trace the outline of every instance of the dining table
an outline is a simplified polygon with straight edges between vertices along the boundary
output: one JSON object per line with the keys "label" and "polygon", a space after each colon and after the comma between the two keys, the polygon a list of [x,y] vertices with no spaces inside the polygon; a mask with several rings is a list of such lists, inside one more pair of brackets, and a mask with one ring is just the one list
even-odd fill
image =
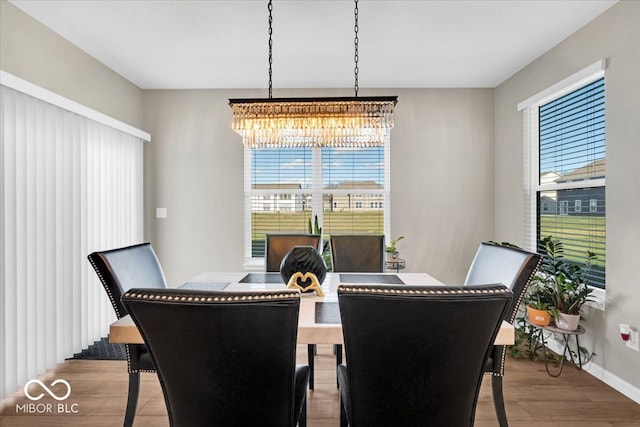
{"label": "dining table", "polygon": [[[321,285],[325,295],[321,297],[314,292],[302,293],[300,305],[297,342],[301,344],[343,344],[343,337],[338,304],[337,289],[340,284],[368,284],[372,286],[443,286],[441,282],[427,273],[328,273]],[[254,291],[283,289],[285,285],[280,273],[252,272],[203,272],[179,287],[183,289],[189,289],[223,291]],[[131,317],[127,315],[110,324],[109,342],[116,343],[142,344],[144,341]],[[512,345],[515,340],[515,331],[513,325],[503,320],[494,343],[496,345]]]}

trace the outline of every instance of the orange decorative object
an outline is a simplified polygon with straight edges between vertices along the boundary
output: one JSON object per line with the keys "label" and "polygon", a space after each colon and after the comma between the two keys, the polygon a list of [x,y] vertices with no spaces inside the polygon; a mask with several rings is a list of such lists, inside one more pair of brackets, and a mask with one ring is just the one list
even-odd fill
{"label": "orange decorative object", "polygon": [[546,326],[550,324],[551,320],[551,315],[549,311],[536,309],[529,306],[526,307],[527,312],[527,316],[530,323],[535,325],[542,326]]}

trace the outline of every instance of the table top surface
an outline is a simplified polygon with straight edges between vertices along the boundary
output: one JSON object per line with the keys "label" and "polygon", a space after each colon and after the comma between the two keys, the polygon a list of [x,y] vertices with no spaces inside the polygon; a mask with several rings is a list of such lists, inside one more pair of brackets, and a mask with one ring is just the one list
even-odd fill
{"label": "table top surface", "polygon": [[[302,294],[300,309],[298,332],[298,344],[339,344],[343,342],[342,329],[337,308],[337,288],[342,283],[364,283],[383,286],[403,285],[436,286],[443,285],[440,281],[425,273],[328,273],[322,284],[325,297],[317,297],[315,292]],[[233,272],[223,273],[205,272],[195,277],[181,287],[188,289],[203,289],[236,291],[282,289],[285,285],[279,273],[249,272]],[[110,325],[110,342],[131,343],[144,343],[130,316],[125,316]],[[495,342],[501,345],[514,344],[514,327],[507,322],[503,322]],[[333,320],[337,320],[337,323],[327,323]]]}

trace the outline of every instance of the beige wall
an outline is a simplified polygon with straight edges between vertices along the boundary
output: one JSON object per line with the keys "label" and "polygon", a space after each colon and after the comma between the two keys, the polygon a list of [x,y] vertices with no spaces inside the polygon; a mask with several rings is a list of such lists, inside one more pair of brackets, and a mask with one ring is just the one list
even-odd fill
{"label": "beige wall", "polygon": [[640,1],[622,1],[610,9],[495,89],[495,213],[495,238],[520,243],[523,235],[522,118],[515,105],[522,101],[601,58],[607,58],[606,80],[607,188],[607,271],[606,312],[588,309],[586,313],[587,336],[580,342],[597,353],[593,362],[636,388],[640,387],[640,354],[625,347],[619,337],[618,323],[628,323],[640,329],[640,289],[637,270],[640,236],[640,50]]}
{"label": "beige wall", "polygon": [[[493,237],[493,89],[401,89],[376,91],[378,95],[394,94],[399,96],[391,147],[391,230],[393,234],[406,236],[399,248],[407,262],[407,271],[428,271],[447,283],[462,282],[479,241]],[[243,269],[243,147],[239,136],[231,130],[231,113],[227,98],[265,96],[265,90],[158,90],[144,92],[144,127],[155,136],[152,144],[147,147],[145,179],[148,184],[146,225],[166,271],[169,283],[177,285],[205,270],[223,271]],[[277,96],[313,96],[350,95],[349,90],[277,90]],[[167,207],[168,219],[155,219],[155,207]]]}
{"label": "beige wall", "polygon": [[76,47],[5,0],[0,0],[0,69],[135,127],[142,128],[142,90]]}

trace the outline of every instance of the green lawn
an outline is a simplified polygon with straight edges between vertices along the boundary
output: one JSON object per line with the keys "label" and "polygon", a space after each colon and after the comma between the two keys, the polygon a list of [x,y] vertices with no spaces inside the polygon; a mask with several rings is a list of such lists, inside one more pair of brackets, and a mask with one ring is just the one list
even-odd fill
{"label": "green lawn", "polygon": [[[541,215],[540,220],[540,234],[542,238],[550,235],[559,239],[563,244],[566,259],[573,261],[580,262],[584,260],[587,249],[597,254],[595,265],[604,267],[605,263],[606,224],[604,216],[583,216],[561,215]],[[589,242],[588,245],[584,242]]]}
{"label": "green lawn", "polygon": [[[566,258],[573,261],[583,262],[587,248],[597,254],[596,265],[604,267],[605,261],[605,218],[601,216],[542,215],[540,221],[540,228],[541,236],[551,235],[558,238],[563,242]],[[364,210],[355,213],[347,212],[324,212],[323,233],[326,238],[332,234],[384,234],[383,216],[380,211]],[[260,212],[252,214],[253,235],[251,239],[255,242],[264,242],[266,232],[277,230],[281,233],[306,233],[308,229],[308,221],[311,216],[310,210],[300,212]],[[578,241],[590,241],[590,247],[574,243],[569,234]]]}
{"label": "green lawn", "polygon": [[[383,216],[381,211],[374,211],[365,210],[353,213],[349,212],[331,212],[327,211],[323,213],[323,234],[326,237],[332,234],[384,234]],[[281,233],[304,233],[308,231],[308,221],[311,216],[311,211],[305,211],[301,212],[261,212],[252,214],[252,228],[253,230],[252,239],[257,240],[264,239],[267,232],[275,230]]]}
{"label": "green lawn", "polygon": [[[259,257],[264,256],[264,241],[266,232],[291,233],[308,233],[308,222],[311,217],[311,211],[303,211],[301,212],[261,212],[252,214],[252,256]],[[353,213],[349,212],[334,212],[324,211],[323,216],[323,234],[326,240],[332,234],[384,234],[383,216],[381,211],[364,210]]]}

